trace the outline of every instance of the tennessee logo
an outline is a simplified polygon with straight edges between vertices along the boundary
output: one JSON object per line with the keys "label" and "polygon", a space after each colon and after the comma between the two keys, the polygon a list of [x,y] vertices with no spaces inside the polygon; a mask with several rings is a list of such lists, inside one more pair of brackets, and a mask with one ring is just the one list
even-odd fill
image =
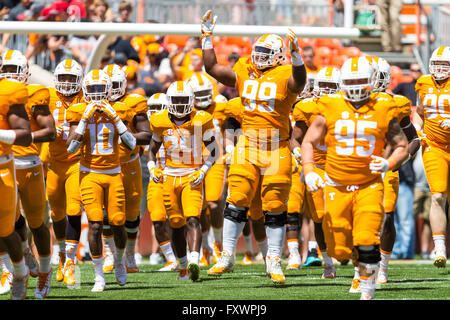
{"label": "tennessee logo", "polygon": [[168,135],[173,135],[173,130],[172,129],[168,129],[167,132]]}

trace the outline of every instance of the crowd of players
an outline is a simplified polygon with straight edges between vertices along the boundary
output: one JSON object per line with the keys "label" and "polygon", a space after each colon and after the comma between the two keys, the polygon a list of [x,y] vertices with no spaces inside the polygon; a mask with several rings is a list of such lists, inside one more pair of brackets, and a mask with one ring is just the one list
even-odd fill
{"label": "crowd of players", "polygon": [[[55,67],[55,87],[28,84],[29,68],[27,58],[16,49],[3,52],[1,64],[0,149],[1,196],[5,205],[0,208],[0,256],[2,268],[1,293],[11,292],[11,299],[26,298],[29,275],[38,279],[34,297],[43,299],[49,294],[53,275],[50,230],[44,219],[48,200],[53,229],[60,252],[60,262],[54,279],[70,287],[77,285],[76,254],[81,232],[81,217],[83,209],[88,219],[88,239],[95,275],[94,293],[105,290],[105,273],[114,271],[118,285],[125,286],[128,273],[139,272],[134,255],[140,220],[140,205],[144,190],[140,156],[145,153],[150,180],[146,191],[148,208],[158,243],[168,263],[161,271],[178,271],[177,279],[197,281],[201,273],[200,267],[208,265],[211,257],[214,263],[206,275],[217,277],[234,269],[236,244],[247,222],[251,220],[255,239],[263,256],[267,275],[276,285],[286,283],[281,263],[282,251],[286,240],[289,251],[288,269],[299,269],[302,263],[298,243],[302,212],[314,220],[314,233],[323,264],[323,279],[336,278],[335,260],[342,262],[351,260],[356,268],[350,291],[361,293],[361,299],[373,299],[376,285],[388,282],[388,265],[395,237],[392,218],[398,194],[398,168],[415,155],[422,144],[424,165],[432,193],[430,217],[436,253],[434,266],[446,266],[445,230],[446,226],[445,204],[448,195],[449,129],[449,103],[450,47],[439,47],[430,58],[430,74],[417,80],[418,108],[412,115],[410,101],[404,97],[387,93],[390,82],[390,66],[383,58],[363,56],[347,59],[341,68],[325,67],[317,74],[312,90],[308,89],[307,74],[296,36],[292,30],[287,31],[289,51],[282,37],[274,34],[263,35],[255,41],[251,56],[241,58],[231,67],[217,63],[212,37],[216,18],[208,10],[201,22],[202,59],[205,71],[195,73],[185,81],[173,81],[166,90],[149,97],[127,91],[127,69],[114,64],[85,73],[78,61],[66,58]],[[216,92],[217,83],[236,89],[239,97],[228,100]],[[34,256],[28,242],[28,228],[32,234],[38,257]],[[209,248],[207,232],[212,228],[214,246]]]}

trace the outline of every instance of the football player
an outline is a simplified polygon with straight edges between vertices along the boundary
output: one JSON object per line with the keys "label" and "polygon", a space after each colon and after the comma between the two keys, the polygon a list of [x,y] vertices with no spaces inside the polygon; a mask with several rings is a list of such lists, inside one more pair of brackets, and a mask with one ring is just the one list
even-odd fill
{"label": "football player", "polygon": [[[306,72],[295,34],[290,30],[288,34],[292,64],[286,65],[285,47],[284,40],[279,36],[272,34],[263,35],[254,44],[251,57],[240,59],[232,68],[218,64],[213,45],[212,36],[216,18],[209,9],[201,20],[203,59],[206,72],[223,84],[237,89],[244,107],[242,126],[243,133],[240,137],[235,149],[228,176],[228,195],[224,212],[223,250],[220,263],[228,264],[234,252],[237,239],[245,224],[247,212],[254,197],[261,197],[265,218],[266,232],[268,241],[267,270],[273,283],[277,284],[286,282],[281,266],[281,253],[284,243],[287,203],[291,184],[292,166],[291,152],[289,144],[290,124],[289,114],[293,104],[306,84]],[[256,195],[259,184],[262,191]],[[231,241],[225,241],[225,237],[230,237]]]}
{"label": "football player", "polygon": [[450,152],[450,121],[449,96],[447,92],[450,90],[450,47],[444,46],[434,49],[429,62],[429,68],[430,74],[421,76],[416,82],[415,89],[418,95],[417,114],[414,118],[414,122],[423,132],[422,144],[423,148],[423,161],[427,179],[430,185],[431,198],[430,221],[435,249],[434,265],[439,268],[445,267],[447,258],[445,245],[447,220],[446,205],[450,195],[450,176],[449,172]]}
{"label": "football player", "polygon": [[[339,91],[340,77],[340,70],[334,67],[326,67],[319,70],[314,83],[314,98],[309,98],[301,100],[294,106],[293,116],[295,123],[293,130],[293,153],[298,162],[301,160],[301,155],[300,148],[302,140],[307,130],[311,125],[317,114],[317,102],[319,98],[327,94],[334,94]],[[327,245],[325,241],[322,227],[322,223],[324,212],[324,197],[323,190],[319,190],[312,192],[307,190],[305,196],[309,214],[314,223],[314,235],[321,253],[324,264],[324,272],[321,278],[334,278],[336,274],[334,265],[332,260],[327,253]],[[324,172],[326,160],[326,147],[325,143],[322,139],[320,143],[314,146],[314,172],[318,174],[324,179]],[[309,262],[307,258],[305,265]]]}
{"label": "football player", "polygon": [[[148,167],[151,179],[158,183],[163,182],[163,197],[167,215],[172,231],[172,241],[179,264],[179,280],[191,279],[196,282],[199,278],[199,265],[201,240],[200,217],[203,199],[203,181],[206,175],[215,162],[219,153],[217,141],[215,141],[213,119],[211,115],[204,111],[193,111],[194,105],[194,94],[192,88],[187,84],[181,81],[171,83],[167,91],[168,109],[156,113],[151,116],[150,122],[153,135],[149,149],[149,157]],[[166,163],[163,171],[156,166],[157,154],[162,144],[164,145]],[[203,157],[203,144],[209,152],[205,161]],[[186,253],[186,247],[189,247],[190,255],[188,260]]]}
{"label": "football player", "polygon": [[[136,149],[130,150],[122,144],[120,144],[120,158],[122,178],[125,191],[126,203],[126,219],[125,226],[127,233],[127,242],[125,254],[127,273],[135,273],[139,271],[135,259],[135,248],[140,219],[140,204],[143,193],[142,178],[142,172],[139,158],[140,146],[149,144],[151,137],[150,127],[147,115],[147,100],[145,97],[135,93],[126,94],[127,79],[123,70],[117,64],[111,64],[104,67],[103,71],[110,76],[112,85],[109,100],[113,107],[116,102],[124,103],[132,115],[129,125],[131,131],[136,139]],[[104,220],[104,236],[106,235],[105,243],[107,243],[108,239],[113,240],[112,233],[108,223],[108,219]],[[110,246],[115,244],[109,242]]]}
{"label": "football player", "polygon": [[[313,193],[324,187],[324,215],[322,223],[328,255],[340,261],[351,258],[358,263],[361,282],[361,300],[373,299],[378,265],[380,260],[379,235],[384,215],[382,173],[399,167],[408,158],[408,142],[397,120],[398,109],[391,99],[379,98],[372,94],[376,81],[376,72],[365,57],[355,57],[346,60],[341,69],[341,92],[321,97],[317,102],[318,114],[307,131],[302,144],[302,164],[307,186]],[[327,156],[325,166],[325,179],[315,172],[314,147],[324,139],[327,149]],[[386,143],[392,147],[393,151],[387,160],[381,156]]]}
{"label": "football player", "polygon": [[193,76],[187,79],[188,84],[192,87],[194,94],[194,110],[204,111],[213,116],[213,120],[215,131],[216,140],[219,145],[219,152],[218,159],[206,176],[204,182],[204,204],[205,208],[202,221],[202,257],[200,262],[200,266],[208,266],[210,262],[210,257],[221,253],[213,253],[208,243],[208,237],[211,226],[214,234],[214,251],[220,246],[223,223],[223,218],[222,214],[223,210],[221,201],[225,183],[225,165],[223,156],[223,139],[225,128],[225,122],[224,111],[227,101],[225,97],[221,95],[214,96],[213,91],[213,85],[210,79],[202,73],[194,73]]}
{"label": "football player", "polygon": [[103,222],[103,208],[106,208],[110,225],[114,235],[115,251],[114,260],[116,281],[121,286],[126,285],[127,273],[123,258],[127,237],[125,226],[126,217],[125,208],[125,193],[121,174],[119,136],[122,143],[130,150],[134,150],[136,146],[136,139],[124,123],[130,123],[133,115],[124,103],[116,102],[113,108],[108,102],[111,86],[111,78],[100,69],[94,69],[87,73],[83,81],[83,90],[86,102],[70,106],[66,119],[70,124],[70,131],[67,143],[69,153],[76,153],[80,148],[80,188],[82,202],[86,212],[89,223],[88,237],[95,273],[95,282],[92,292],[102,292],[105,287],[105,279],[102,268],[103,260],[102,228]]}
{"label": "football player", "polygon": [[[166,260],[166,265],[158,271],[173,271],[177,269],[178,265],[169,236],[167,217],[163,199],[163,187],[162,183],[157,183],[151,179],[149,180],[147,191],[147,207],[154,227],[155,237]],[[147,100],[148,110],[148,117],[157,112],[167,110],[168,106],[168,102],[166,94],[162,93],[155,93]],[[157,153],[156,162],[156,166],[161,170],[163,170],[165,165],[165,154],[164,147],[162,144]],[[146,152],[148,155],[148,147]]]}
{"label": "football player", "polygon": [[[25,107],[28,101],[28,91],[26,86],[20,82],[1,79],[0,82],[1,93],[0,116],[0,176],[2,182],[0,186],[0,193],[3,205],[0,210],[0,241],[7,249],[1,253],[2,263],[8,267],[12,261],[11,273],[6,275],[5,282],[1,284],[6,286],[6,293],[10,287],[11,293],[10,298],[13,300],[21,300],[26,298],[29,270],[25,262],[20,236],[15,230],[16,211],[17,201],[17,188],[13,153],[12,148],[13,145],[18,145],[26,147],[32,143],[32,139],[29,119]],[[1,66],[3,59],[0,59]]]}
{"label": "football player", "polygon": [[[26,84],[29,98],[25,106],[30,122],[32,141],[31,146],[13,146],[14,159],[18,192],[18,200],[16,222],[16,230],[21,237],[23,250],[27,264],[30,269],[30,276],[38,277],[35,298],[45,298],[49,293],[51,284],[52,268],[50,263],[51,255],[51,245],[49,228],[44,222],[46,206],[44,175],[42,164],[40,158],[40,143],[54,141],[56,134],[54,121],[49,109],[49,90],[43,85]],[[22,83],[26,83],[30,74],[28,62],[25,56],[19,50],[8,50],[2,56],[3,63],[0,73],[0,77]],[[39,267],[28,244],[27,223],[32,233],[39,257]],[[23,209],[26,219],[21,214],[19,206]]]}
{"label": "football player", "polygon": [[50,111],[53,116],[56,126],[56,139],[48,145],[49,160],[46,184],[46,188],[51,214],[55,236],[59,247],[59,264],[56,275],[56,280],[60,282],[64,280],[64,284],[68,286],[74,286],[77,280],[75,274],[75,259],[81,233],[81,197],[79,186],[79,164],[80,154],[79,150],[73,154],[68,152],[66,144],[69,134],[70,125],[67,119],[68,109],[73,105],[84,102],[84,97],[82,89],[83,70],[80,64],[72,59],[65,59],[56,66],[54,73],[54,87],[49,87],[50,97]]}

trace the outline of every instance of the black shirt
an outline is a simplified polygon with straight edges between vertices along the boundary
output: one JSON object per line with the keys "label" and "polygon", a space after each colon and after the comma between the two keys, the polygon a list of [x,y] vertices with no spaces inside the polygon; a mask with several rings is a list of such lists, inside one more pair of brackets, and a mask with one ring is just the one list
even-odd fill
{"label": "black shirt", "polygon": [[131,44],[130,41],[122,39],[121,37],[117,37],[116,41],[109,46],[108,49],[114,57],[114,55],[120,52],[125,54],[127,58],[135,61],[139,63],[140,63],[140,59],[138,54]]}
{"label": "black shirt", "polygon": [[415,88],[416,80],[414,80],[410,82],[406,82],[398,84],[392,91],[395,94],[399,94],[404,96],[408,98],[411,102],[412,106],[416,106],[417,100],[417,94],[415,90]]}

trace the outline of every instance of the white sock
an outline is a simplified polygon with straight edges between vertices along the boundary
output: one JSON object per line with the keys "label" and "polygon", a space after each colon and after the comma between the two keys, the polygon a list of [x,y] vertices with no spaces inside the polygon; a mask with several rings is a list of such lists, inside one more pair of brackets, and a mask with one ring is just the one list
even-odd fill
{"label": "white sock", "polygon": [[53,245],[52,247],[52,251],[54,255],[57,255],[58,254],[60,249],[59,246],[60,245],[55,244],[57,245]]}
{"label": "white sock", "polygon": [[393,253],[389,253],[383,252],[381,250],[380,254],[381,252],[380,270],[381,269],[385,271],[388,269],[389,259],[390,261],[391,255]]}
{"label": "white sock", "polygon": [[246,251],[251,252],[249,253],[253,253],[252,240],[252,236],[250,233],[248,236],[244,236],[245,243],[246,247]]}
{"label": "white sock", "polygon": [[288,249],[290,254],[297,255],[299,254],[299,243],[297,239],[289,239],[287,242]]}
{"label": "white sock", "polygon": [[95,275],[96,277],[99,276],[103,278],[104,278],[103,271],[103,266],[102,268],[103,262],[103,258],[101,257],[99,258],[93,258],[92,260],[94,267]]}
{"label": "white sock", "polygon": [[360,279],[359,268],[360,267],[356,266],[354,268],[354,275],[353,279]]}
{"label": "white sock", "polygon": [[75,260],[77,250],[78,246],[78,242],[68,241],[65,242],[65,247],[66,255],[68,260]]}
{"label": "white sock", "polygon": [[257,241],[257,244],[260,251],[264,258],[265,257],[266,257],[268,249],[267,239],[265,239],[261,241]]}
{"label": "white sock", "polygon": [[443,251],[445,252],[446,251],[445,240],[445,234],[432,234],[432,236],[434,244],[436,250]]}
{"label": "white sock", "polygon": [[179,258],[179,268],[182,270],[187,268],[188,261],[187,256],[184,256]]}
{"label": "white sock", "polygon": [[361,296],[366,295],[372,296],[373,298],[376,287],[376,283],[375,278],[376,277],[372,276],[368,278],[363,277],[359,280],[361,280],[360,286],[361,290]]}
{"label": "white sock", "polygon": [[211,249],[209,245],[208,239],[209,231],[205,231],[207,232],[202,233],[202,247],[203,249],[207,249],[211,251]]}
{"label": "white sock", "polygon": [[166,260],[172,262],[176,262],[176,258],[170,241],[167,241],[167,242],[161,245],[160,246],[162,252]]}
{"label": "white sock", "polygon": [[134,255],[135,251],[136,241],[136,239],[127,239],[126,246],[126,254],[133,255]]}
{"label": "white sock", "polygon": [[125,249],[122,249],[116,248],[114,255],[114,262],[115,264],[119,264],[122,263],[123,259],[123,257]]}
{"label": "white sock", "polygon": [[222,242],[222,236],[223,228],[219,228],[217,229],[213,227],[212,228],[214,237],[214,241],[217,242]]}
{"label": "white sock", "polygon": [[198,265],[199,264],[200,254],[199,252],[195,251],[191,251],[189,257],[189,263],[194,263]]}
{"label": "white sock", "polygon": [[50,272],[51,267],[50,265],[51,255],[46,255],[48,256],[39,256],[39,272],[43,273],[47,273]]}
{"label": "white sock", "polygon": [[223,250],[228,252],[232,255],[234,254],[236,246],[237,241],[245,225],[245,222],[241,222],[239,223],[228,219],[224,219],[223,234],[223,243],[222,241]]}
{"label": "white sock", "polygon": [[315,249],[317,250],[317,247],[318,245],[316,241],[308,241],[308,251],[312,251],[310,250]]}
{"label": "white sock", "polygon": [[12,273],[13,271],[10,258],[8,253],[4,253],[0,255],[0,263],[2,268],[2,272],[7,272]]}
{"label": "white sock", "polygon": [[27,275],[28,269],[25,263],[25,259],[23,257],[21,261],[16,263],[14,262],[12,263],[13,267],[13,273],[15,276],[22,277]]}
{"label": "white sock", "polygon": [[324,265],[329,265],[333,264],[333,262],[331,258],[331,257],[328,256],[326,251],[321,251],[322,256],[324,263]]}
{"label": "white sock", "polygon": [[282,250],[284,243],[284,239],[286,227],[284,225],[283,227],[277,226],[267,226],[265,227],[268,243],[268,251],[267,255],[271,257],[271,258],[276,257],[281,257]]}

